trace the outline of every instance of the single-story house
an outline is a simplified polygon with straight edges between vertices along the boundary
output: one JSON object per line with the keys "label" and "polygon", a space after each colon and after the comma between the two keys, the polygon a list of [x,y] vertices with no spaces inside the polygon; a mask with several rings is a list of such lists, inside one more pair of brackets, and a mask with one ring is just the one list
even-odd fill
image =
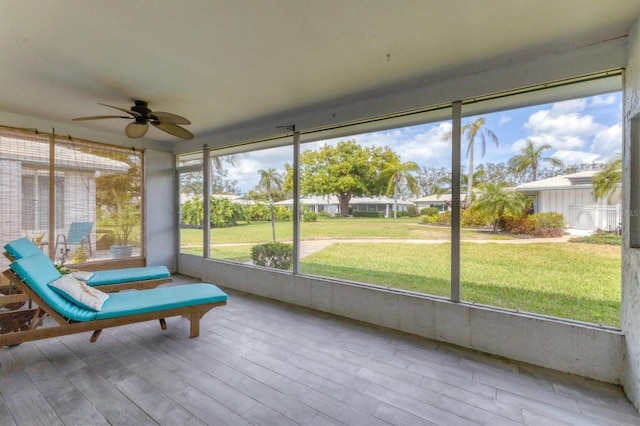
{"label": "single-story house", "polygon": [[[301,197],[299,201],[301,206],[317,213],[326,212],[331,216],[335,216],[339,214],[339,202],[336,196],[309,196],[307,197]],[[273,203],[274,205],[283,206],[291,210],[293,207],[293,198],[292,198]]]}
{"label": "single-story house", "polygon": [[[387,197],[378,197],[374,198],[370,197],[355,197],[350,200],[349,204],[352,212],[384,212],[384,217],[388,218],[393,217],[394,206],[395,204],[394,199]],[[400,200],[397,201],[397,212],[408,211],[409,206],[414,205],[414,203],[410,201]]]}
{"label": "single-story house", "polygon": [[[419,212],[423,208],[437,208],[439,212],[444,212],[450,210],[452,195],[450,192],[445,194],[436,194],[430,195],[413,200]],[[466,194],[461,194],[460,198],[462,203],[464,203],[466,199]]]}
{"label": "single-story house", "polygon": [[579,229],[596,230],[596,229],[617,230],[622,220],[621,213],[621,193],[619,189],[614,192],[610,202],[606,197],[594,201],[593,190],[593,179],[598,171],[585,171],[571,174],[557,176],[520,185],[515,188],[528,196],[533,197],[533,212],[557,212],[564,216],[566,226]]}

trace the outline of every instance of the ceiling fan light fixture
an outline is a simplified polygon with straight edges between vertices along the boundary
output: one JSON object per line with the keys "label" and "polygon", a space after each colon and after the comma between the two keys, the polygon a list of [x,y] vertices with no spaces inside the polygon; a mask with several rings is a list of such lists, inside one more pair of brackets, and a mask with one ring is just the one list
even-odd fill
{"label": "ceiling fan light fixture", "polygon": [[140,138],[144,136],[147,132],[149,128],[148,123],[144,123],[132,122],[125,127],[125,133],[128,137],[133,138]]}

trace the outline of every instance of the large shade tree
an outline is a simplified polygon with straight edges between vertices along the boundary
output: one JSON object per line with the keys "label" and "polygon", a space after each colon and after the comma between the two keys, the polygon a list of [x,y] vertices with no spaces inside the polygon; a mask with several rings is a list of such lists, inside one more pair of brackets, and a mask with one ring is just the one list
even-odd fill
{"label": "large shade tree", "polygon": [[393,194],[394,202],[394,218],[397,218],[397,203],[402,184],[405,185],[408,191],[417,196],[419,192],[418,183],[416,179],[412,174],[420,169],[417,163],[410,161],[402,163],[399,157],[395,156],[390,162],[384,164],[380,174],[380,178],[383,184],[387,186],[386,194],[388,195]]}
{"label": "large shade tree", "polygon": [[531,174],[531,181],[536,181],[538,178],[538,170],[542,162],[546,162],[555,167],[562,167],[562,162],[556,158],[550,157],[543,157],[543,152],[552,148],[552,146],[548,144],[544,144],[536,145],[532,140],[527,139],[524,147],[520,149],[520,154],[513,157],[509,160],[509,167],[517,174],[525,173],[530,170]]}
{"label": "large shade tree", "polygon": [[325,144],[317,150],[306,150],[300,154],[300,182],[302,195],[336,195],[340,205],[340,214],[344,217],[348,216],[348,208],[350,200],[354,196],[379,195],[385,193],[385,187],[377,177],[384,165],[396,158],[396,154],[387,147],[363,147],[354,140],[339,141],[336,145]]}

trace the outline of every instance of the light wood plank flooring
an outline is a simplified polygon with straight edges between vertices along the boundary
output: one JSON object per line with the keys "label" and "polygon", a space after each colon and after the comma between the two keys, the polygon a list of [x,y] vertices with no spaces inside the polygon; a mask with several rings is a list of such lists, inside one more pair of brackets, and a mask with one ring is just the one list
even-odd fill
{"label": "light wood plank flooring", "polygon": [[[167,319],[169,329],[163,333],[156,321],[106,330],[95,344],[88,343],[90,333],[27,343],[0,351],[0,425],[148,425],[223,425],[342,425],[459,425],[472,424],[505,425],[521,424],[534,425],[640,425],[640,416],[618,387],[505,360],[495,357],[329,315],[231,291],[228,306],[215,309],[202,319],[200,338],[188,339],[188,322],[181,318]],[[189,280],[177,277],[176,285]]]}

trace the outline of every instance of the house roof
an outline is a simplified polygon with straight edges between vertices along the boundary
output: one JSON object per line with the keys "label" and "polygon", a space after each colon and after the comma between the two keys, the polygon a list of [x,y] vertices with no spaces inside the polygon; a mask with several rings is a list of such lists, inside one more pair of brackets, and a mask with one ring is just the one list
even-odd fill
{"label": "house roof", "polygon": [[545,190],[575,189],[580,188],[591,188],[592,186],[593,177],[599,172],[596,171],[586,171],[570,174],[562,175],[523,184],[517,186],[516,189],[523,192]]}
{"label": "house roof", "polygon": [[[497,1],[427,0],[416,1],[360,0],[301,1],[297,0],[241,1],[215,0],[165,1],[159,6],[157,0],[72,0],[38,1],[5,0],[0,3],[0,47],[2,67],[0,82],[0,124],[48,131],[54,126],[57,134],[127,145],[157,146],[168,151],[192,152],[207,143],[210,148],[235,141],[289,134],[276,126],[295,124],[299,130],[313,129],[396,112],[450,100],[442,85],[464,82],[466,96],[475,96],[473,87],[494,91],[504,78],[493,78],[489,89],[478,79],[485,73],[519,65],[519,80],[503,90],[546,82],[557,77],[567,69],[559,65],[556,74],[548,74],[549,65],[539,58],[555,58],[564,53],[592,49],[600,43],[617,47],[608,64],[596,60],[606,71],[625,48],[625,38],[640,13],[638,0],[577,0]],[[120,113],[97,102],[129,109],[134,98],[149,101],[150,109],[175,113],[190,118],[194,141],[174,144],[180,140],[152,127],[142,141],[127,139],[122,132],[127,122],[119,119],[72,122],[75,117]],[[406,96],[419,88],[430,95],[429,101],[423,96]],[[530,63],[538,63],[547,73],[533,73]]]}
{"label": "house roof", "polygon": [[[424,203],[429,202],[433,203],[442,202],[442,203],[447,202],[451,202],[452,198],[452,193],[447,193],[445,194],[434,194],[419,198],[414,200],[414,203]],[[461,194],[460,197],[461,201],[466,200],[466,194]]]}

